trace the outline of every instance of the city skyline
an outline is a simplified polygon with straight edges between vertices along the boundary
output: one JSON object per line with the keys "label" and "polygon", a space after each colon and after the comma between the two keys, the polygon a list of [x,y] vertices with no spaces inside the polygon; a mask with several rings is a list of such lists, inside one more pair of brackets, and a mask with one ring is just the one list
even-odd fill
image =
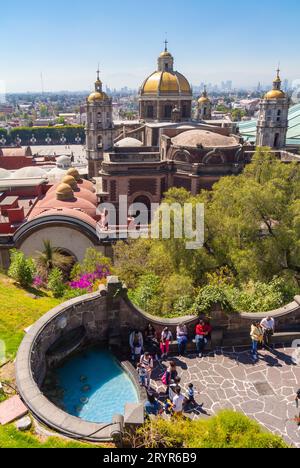
{"label": "city skyline", "polygon": [[[88,0],[83,4],[78,1],[60,3],[56,0],[51,3],[51,10],[35,0],[26,3],[16,0],[13,5],[6,4],[2,6],[2,35],[8,39],[2,55],[0,77],[7,93],[28,92],[38,92],[42,90],[41,72],[45,91],[56,92],[64,90],[75,91],[92,89],[96,69],[99,61],[103,84],[112,89],[127,86],[136,90],[155,68],[157,57],[163,48],[163,40],[168,37],[169,49],[175,57],[175,68],[184,73],[194,86],[198,86],[203,82],[215,84],[232,79],[234,87],[255,87],[259,81],[264,86],[271,85],[277,63],[281,62],[282,78],[292,82],[299,77],[294,59],[293,46],[297,40],[297,14],[300,10],[299,4],[294,0],[287,0],[283,11],[278,0],[266,0],[263,5],[256,0],[251,3],[251,15],[248,6],[233,0],[227,2],[216,0],[213,5],[201,4],[195,0],[190,0],[188,8],[183,9],[180,2],[167,0],[162,4],[154,0],[148,13],[141,12],[138,0],[130,0],[130,7],[117,0],[112,0],[110,4]],[[179,5],[182,12],[178,16]],[[24,51],[19,48],[24,43]]]}

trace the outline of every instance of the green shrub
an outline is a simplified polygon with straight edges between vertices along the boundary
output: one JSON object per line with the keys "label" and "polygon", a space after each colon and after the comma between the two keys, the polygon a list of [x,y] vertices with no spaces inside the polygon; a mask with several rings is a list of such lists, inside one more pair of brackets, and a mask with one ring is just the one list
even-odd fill
{"label": "green shrub", "polygon": [[191,420],[180,417],[175,420],[167,420],[159,418],[148,421],[145,426],[137,430],[135,437],[135,443],[137,447],[158,449],[167,448],[288,448],[287,444],[279,437],[264,431],[260,425],[242,414],[227,410],[224,410],[214,417],[208,420]]}
{"label": "green shrub", "polygon": [[67,301],[81,296],[89,293],[89,291],[88,290],[80,289],[66,288],[63,295],[64,301]]}
{"label": "green shrub", "polygon": [[24,253],[16,249],[12,249],[10,252],[10,259],[11,263],[8,271],[8,275],[24,288],[27,288],[32,285],[35,272],[36,271],[35,266],[33,259],[25,257]]}
{"label": "green shrub", "polygon": [[149,313],[160,314],[161,308],[161,282],[160,278],[156,275],[150,273],[142,276],[139,281],[137,288],[133,290],[129,290],[129,297],[132,301],[132,302],[145,311]]}
{"label": "green shrub", "polygon": [[64,294],[65,290],[65,286],[63,281],[64,279],[63,274],[61,270],[57,268],[54,268],[50,273],[48,279],[48,289],[52,292],[54,297],[57,298],[61,298]]}
{"label": "green shrub", "polygon": [[224,311],[231,312],[232,308],[231,304],[227,296],[225,287],[219,286],[208,285],[199,290],[198,294],[193,305],[193,312],[196,314],[205,313],[209,313],[214,305],[218,303]]}

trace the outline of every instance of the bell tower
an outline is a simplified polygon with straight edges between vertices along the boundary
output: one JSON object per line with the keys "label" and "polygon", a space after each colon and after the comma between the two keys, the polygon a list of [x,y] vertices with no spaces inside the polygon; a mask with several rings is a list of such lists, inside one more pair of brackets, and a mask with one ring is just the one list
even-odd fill
{"label": "bell tower", "polygon": [[86,141],[89,177],[97,177],[101,168],[101,164],[103,160],[105,152],[113,149],[114,130],[112,110],[112,101],[102,89],[102,83],[99,76],[100,72],[97,69],[97,79],[95,83],[95,90],[87,99],[86,109],[87,113],[86,136]]}
{"label": "bell tower", "polygon": [[282,91],[281,86],[280,70],[278,68],[277,74],[273,82],[273,89],[268,92],[260,102],[260,107],[259,116],[257,124],[257,136],[256,145],[261,147],[266,146],[276,149],[284,148],[286,144],[286,138],[288,127],[289,97]]}
{"label": "bell tower", "polygon": [[168,50],[168,42],[166,39],[165,43],[165,47],[164,52],[161,53],[158,59],[158,71],[161,72],[165,72],[163,71],[169,72],[173,72],[174,70],[174,59],[172,55]]}
{"label": "bell tower", "polygon": [[197,120],[200,121],[207,120],[211,120],[212,114],[212,104],[208,96],[208,94],[206,88],[206,86],[201,96],[198,100],[197,107]]}

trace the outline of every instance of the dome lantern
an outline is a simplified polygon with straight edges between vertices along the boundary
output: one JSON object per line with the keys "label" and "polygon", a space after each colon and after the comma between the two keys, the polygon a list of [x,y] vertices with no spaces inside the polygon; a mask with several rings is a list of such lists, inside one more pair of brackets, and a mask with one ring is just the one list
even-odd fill
{"label": "dome lantern", "polygon": [[281,90],[281,85],[282,83],[280,75],[280,70],[278,67],[277,72],[277,74],[274,80],[273,81],[273,89],[266,93],[265,98],[266,99],[270,100],[271,99],[282,99],[286,98],[286,94]]}

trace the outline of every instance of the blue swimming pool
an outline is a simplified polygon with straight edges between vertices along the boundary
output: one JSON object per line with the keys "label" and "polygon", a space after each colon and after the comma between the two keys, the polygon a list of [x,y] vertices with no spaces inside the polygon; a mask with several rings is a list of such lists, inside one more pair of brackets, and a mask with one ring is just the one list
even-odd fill
{"label": "blue swimming pool", "polygon": [[74,357],[69,360],[61,367],[56,372],[60,387],[63,391],[62,393],[61,402],[66,412],[89,422],[106,423],[110,423],[115,414],[124,414],[124,408],[126,403],[134,403],[138,402],[138,394],[135,386],[127,374],[120,366],[112,354],[107,351],[99,349],[90,349],[81,354]]}

